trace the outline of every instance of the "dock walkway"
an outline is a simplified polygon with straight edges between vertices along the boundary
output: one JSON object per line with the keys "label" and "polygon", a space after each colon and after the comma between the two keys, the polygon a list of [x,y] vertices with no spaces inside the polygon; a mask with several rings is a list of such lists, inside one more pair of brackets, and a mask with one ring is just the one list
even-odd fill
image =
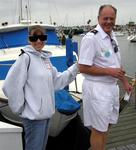
{"label": "dock walkway", "polygon": [[[106,150],[136,150],[136,114],[135,93],[135,89],[134,89],[129,103],[123,110],[120,114],[120,115],[119,119],[118,124],[114,125],[111,126],[109,132],[108,141],[106,146]],[[121,97],[124,93],[124,90],[123,92],[121,87]]]}

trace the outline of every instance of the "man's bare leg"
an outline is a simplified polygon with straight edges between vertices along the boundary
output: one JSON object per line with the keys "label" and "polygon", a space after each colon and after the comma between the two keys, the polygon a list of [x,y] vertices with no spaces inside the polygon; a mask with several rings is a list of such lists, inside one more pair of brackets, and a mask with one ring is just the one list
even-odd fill
{"label": "man's bare leg", "polygon": [[90,140],[91,146],[91,150],[105,150],[105,147],[107,139],[107,133],[109,132],[102,132],[95,130],[97,129],[92,128],[92,130]]}

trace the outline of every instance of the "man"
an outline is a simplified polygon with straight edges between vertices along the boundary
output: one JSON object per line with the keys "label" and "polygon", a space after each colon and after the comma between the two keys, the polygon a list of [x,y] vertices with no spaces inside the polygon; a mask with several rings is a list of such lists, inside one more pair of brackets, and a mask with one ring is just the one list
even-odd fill
{"label": "man", "polygon": [[106,141],[108,130],[110,124],[116,124],[118,119],[119,113],[119,91],[117,83],[118,79],[122,81],[124,87],[127,92],[130,92],[132,88],[125,77],[125,72],[121,66],[120,54],[117,41],[112,30],[115,24],[117,9],[110,5],[104,5],[100,7],[98,17],[98,24],[96,28],[92,31],[86,34],[82,40],[81,45],[79,60],[79,64],[80,72],[83,73],[85,78],[83,84],[83,104],[84,122],[85,126],[89,127],[92,131],[90,139],[92,150],[105,150]]}

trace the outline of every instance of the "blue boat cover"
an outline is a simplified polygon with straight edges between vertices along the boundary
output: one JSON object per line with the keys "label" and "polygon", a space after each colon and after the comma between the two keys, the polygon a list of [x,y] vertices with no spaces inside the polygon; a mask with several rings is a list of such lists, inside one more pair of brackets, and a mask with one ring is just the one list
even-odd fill
{"label": "blue boat cover", "polygon": [[[21,30],[6,32],[0,33],[0,49],[15,47],[27,45],[29,44],[28,41],[28,29],[21,29]],[[49,45],[60,45],[60,43],[59,38],[58,38],[56,33],[55,30],[48,30],[47,28],[46,33],[48,37],[47,36],[47,40],[46,44]]]}
{"label": "blue boat cover", "polygon": [[76,112],[80,109],[80,104],[76,101],[74,99],[68,92],[69,91],[67,91],[63,89],[64,90],[62,90],[55,92],[55,105],[57,110],[61,113],[66,115],[70,115]]}

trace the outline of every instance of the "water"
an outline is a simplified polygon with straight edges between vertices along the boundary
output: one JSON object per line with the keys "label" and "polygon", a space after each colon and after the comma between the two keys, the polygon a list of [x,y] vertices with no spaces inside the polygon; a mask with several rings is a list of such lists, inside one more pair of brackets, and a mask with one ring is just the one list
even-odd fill
{"label": "water", "polygon": [[[127,35],[126,35],[122,37],[117,37],[117,38],[121,52],[122,61],[122,65],[125,70],[127,74],[128,75],[134,77],[135,77],[136,69],[136,43],[132,43],[128,40],[127,39]],[[75,35],[74,40],[78,42],[78,46],[80,49],[80,45],[82,37],[80,36],[76,36]]]}
{"label": "water", "polygon": [[122,64],[125,69],[127,74],[134,77],[136,72],[136,58],[135,60],[136,56],[136,43],[131,43],[128,39],[127,41],[127,36],[123,36],[125,37],[119,37],[117,38],[119,43],[120,51],[121,49]]}

